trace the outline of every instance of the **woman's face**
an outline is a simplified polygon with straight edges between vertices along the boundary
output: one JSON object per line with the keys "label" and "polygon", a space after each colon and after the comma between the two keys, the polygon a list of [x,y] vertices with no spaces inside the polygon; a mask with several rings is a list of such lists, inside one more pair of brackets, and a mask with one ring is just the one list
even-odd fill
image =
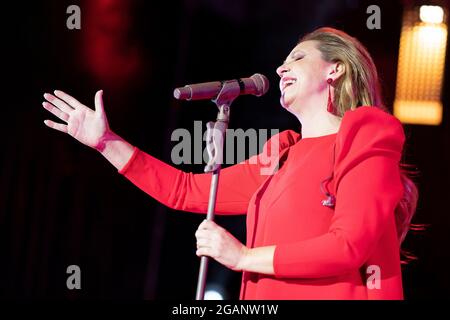
{"label": "woman's face", "polygon": [[280,77],[281,105],[292,113],[296,114],[308,105],[324,104],[323,108],[326,108],[326,98],[323,97],[327,89],[327,80],[333,72],[333,68],[335,64],[327,62],[321,58],[321,53],[316,47],[318,41],[312,40],[299,43],[291,52],[283,64],[277,68],[277,73]]}

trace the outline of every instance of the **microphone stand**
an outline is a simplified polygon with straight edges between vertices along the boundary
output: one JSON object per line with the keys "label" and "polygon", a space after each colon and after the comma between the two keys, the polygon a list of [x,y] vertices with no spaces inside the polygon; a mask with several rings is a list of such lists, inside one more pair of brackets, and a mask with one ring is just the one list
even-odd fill
{"label": "microphone stand", "polygon": [[[209,159],[204,171],[212,173],[207,214],[206,219],[213,221],[215,214],[215,208],[219,178],[223,157],[223,147],[225,139],[226,131],[228,127],[230,115],[230,107],[233,100],[240,94],[241,88],[235,81],[232,82],[223,82],[222,87],[218,95],[213,101],[217,106],[219,110],[217,115],[216,122],[207,122],[207,150]],[[197,285],[196,300],[204,300],[205,287],[209,260],[208,256],[201,256],[200,261],[200,266]]]}

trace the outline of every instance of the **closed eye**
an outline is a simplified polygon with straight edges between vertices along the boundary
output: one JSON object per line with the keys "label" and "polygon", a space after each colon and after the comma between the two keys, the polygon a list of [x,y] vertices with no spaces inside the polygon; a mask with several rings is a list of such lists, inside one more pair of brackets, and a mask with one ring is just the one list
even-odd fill
{"label": "closed eye", "polygon": [[304,58],[304,56],[297,56],[299,57],[294,57],[291,61],[287,61],[287,60],[283,62],[283,64],[287,64],[292,62],[300,60]]}

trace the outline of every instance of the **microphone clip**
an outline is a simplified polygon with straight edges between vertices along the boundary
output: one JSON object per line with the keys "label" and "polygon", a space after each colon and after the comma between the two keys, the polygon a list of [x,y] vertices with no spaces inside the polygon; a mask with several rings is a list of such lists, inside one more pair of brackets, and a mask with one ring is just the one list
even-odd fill
{"label": "microphone clip", "polygon": [[322,205],[325,206],[332,208],[334,208],[336,203],[336,199],[334,195],[328,194],[328,195],[327,199],[321,201]]}
{"label": "microphone clip", "polygon": [[227,107],[231,106],[232,102],[240,95],[243,90],[242,83],[242,81],[235,81],[231,80],[229,81],[221,81],[221,88],[216,98],[211,100],[217,105],[220,111],[220,106],[226,105]]}
{"label": "microphone clip", "polygon": [[326,199],[321,201],[322,205],[333,209],[335,207],[336,203],[336,198],[329,190],[328,185],[330,182],[334,177],[334,170],[335,152],[336,144],[334,144],[333,147],[333,154],[332,159],[333,165],[333,169],[329,177],[328,177],[321,182],[320,187],[321,192],[327,196],[327,198]]}

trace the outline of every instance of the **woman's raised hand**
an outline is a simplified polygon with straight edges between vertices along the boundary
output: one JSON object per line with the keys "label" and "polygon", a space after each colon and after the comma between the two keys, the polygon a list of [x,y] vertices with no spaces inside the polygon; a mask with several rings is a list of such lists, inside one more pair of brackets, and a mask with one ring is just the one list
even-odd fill
{"label": "woman's raised hand", "polygon": [[49,127],[67,133],[82,143],[97,150],[101,151],[103,144],[103,140],[107,137],[110,132],[108,121],[104,111],[102,95],[104,94],[102,90],[97,91],[95,95],[95,111],[84,105],[71,96],[59,90],[55,90],[54,95],[45,93],[44,97],[47,101],[42,103],[44,108],[66,123],[58,123],[51,120],[45,120],[44,123]]}

